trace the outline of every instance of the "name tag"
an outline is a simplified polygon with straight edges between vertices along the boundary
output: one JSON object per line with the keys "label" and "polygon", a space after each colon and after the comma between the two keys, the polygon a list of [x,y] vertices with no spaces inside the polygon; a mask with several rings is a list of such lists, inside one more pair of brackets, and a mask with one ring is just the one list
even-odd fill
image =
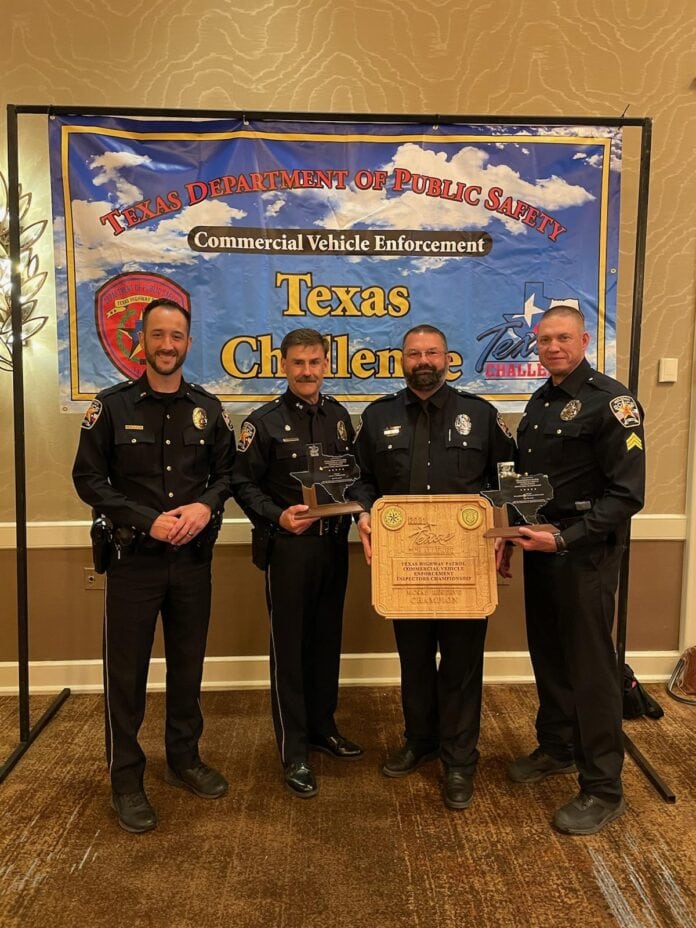
{"label": "name tag", "polygon": [[144,426],[139,424],[127,424],[124,426],[125,430],[144,430]]}
{"label": "name tag", "polygon": [[393,426],[384,429],[383,433],[385,437],[391,437],[395,436],[399,434],[401,430],[401,425]]}

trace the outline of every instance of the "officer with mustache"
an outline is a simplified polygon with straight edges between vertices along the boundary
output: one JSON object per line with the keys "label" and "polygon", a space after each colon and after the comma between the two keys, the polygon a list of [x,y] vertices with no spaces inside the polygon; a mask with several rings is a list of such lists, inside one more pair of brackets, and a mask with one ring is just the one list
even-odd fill
{"label": "officer with mustache", "polygon": [[289,385],[282,396],[256,410],[242,423],[232,483],[234,496],[253,524],[252,553],[254,563],[265,571],[270,627],[271,704],[275,733],[287,788],[298,798],[312,798],[318,791],[317,779],[309,761],[309,752],[320,751],[339,759],[355,759],[364,751],[339,733],[334,718],[337,702],[343,607],[347,581],[349,517],[301,518],[308,508],[302,501],[302,485],[292,474],[306,470],[310,447],[321,445],[322,453],[342,455],[351,450],[354,431],[347,410],[336,401],[320,392],[328,366],[327,344],[318,331],[305,328],[289,332],[281,342],[281,369]]}

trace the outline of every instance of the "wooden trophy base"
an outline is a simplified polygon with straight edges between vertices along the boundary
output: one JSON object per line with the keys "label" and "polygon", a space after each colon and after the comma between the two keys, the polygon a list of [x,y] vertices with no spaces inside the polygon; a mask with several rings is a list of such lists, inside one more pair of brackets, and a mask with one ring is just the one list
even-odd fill
{"label": "wooden trophy base", "polygon": [[552,533],[559,531],[558,527],[550,523],[529,523],[524,525],[512,526],[509,525],[508,515],[506,506],[494,507],[494,526],[484,533],[484,538],[499,538],[512,539],[518,537],[520,528],[529,528],[535,531],[542,531]]}
{"label": "wooden trophy base", "polygon": [[295,515],[295,519],[302,520],[313,518],[326,518],[331,516],[344,515],[352,515],[363,511],[363,507],[357,502],[334,503],[322,504],[317,502],[316,487],[308,488],[302,486],[303,498],[303,503],[310,508],[306,511]]}

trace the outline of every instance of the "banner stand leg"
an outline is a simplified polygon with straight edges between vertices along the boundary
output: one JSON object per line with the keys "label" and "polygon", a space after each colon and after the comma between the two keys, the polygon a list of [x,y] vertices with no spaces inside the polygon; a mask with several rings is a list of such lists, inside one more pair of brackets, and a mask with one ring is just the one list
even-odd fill
{"label": "banner stand leg", "polygon": [[69,688],[64,688],[30,730],[26,739],[19,742],[16,747],[0,767],[0,784],[6,777],[57,712],[69,696],[71,692]]}

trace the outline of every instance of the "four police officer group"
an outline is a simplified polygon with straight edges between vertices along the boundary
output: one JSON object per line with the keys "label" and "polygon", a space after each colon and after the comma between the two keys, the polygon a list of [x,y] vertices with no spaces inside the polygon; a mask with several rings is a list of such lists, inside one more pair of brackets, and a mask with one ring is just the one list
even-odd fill
{"label": "four police officer group", "polygon": [[[367,406],[356,437],[346,408],[321,391],[329,363],[324,338],[312,328],[288,332],[281,346],[281,371],[287,379],[286,393],[255,411],[242,423],[236,446],[230,420],[215,397],[184,379],[181,369],[191,342],[188,311],[165,298],[146,306],[139,337],[146,364],[143,377],[99,393],[85,416],[73,473],[78,493],[107,524],[111,543],[105,595],[104,644],[105,733],[113,803],[121,827],[136,834],[156,827],[157,817],[144,790],[145,758],[137,738],[144,715],[147,672],[157,616],[161,614],[167,667],[165,747],[168,783],[212,800],[227,792],[225,777],[201,760],[198,748],[203,726],[199,697],[210,606],[211,556],[225,500],[232,495],[251,521],[253,561],[264,571],[268,612],[272,718],[285,786],[299,799],[315,796],[319,788],[310,755],[317,750],[344,761],[360,758],[364,748],[340,733],[335,723],[343,609],[348,567],[348,516],[309,513],[298,477],[313,456],[354,454],[361,473],[347,493],[356,502],[358,530],[367,561],[371,561],[370,508],[384,494],[474,493],[497,486],[497,464],[516,460],[520,472],[548,474],[555,496],[538,514],[545,527],[522,526],[512,543],[496,543],[498,570],[509,577],[513,546],[523,548],[527,631],[538,691],[537,747],[509,767],[512,782],[530,784],[552,775],[578,772],[579,793],[553,816],[556,829],[569,834],[592,834],[623,813],[621,703],[611,629],[619,566],[631,516],[642,507],[645,475],[642,410],[623,385],[591,368],[584,356],[589,338],[577,306],[556,306],[544,314],[538,328],[539,357],[551,377],[531,398],[518,430],[518,447],[492,404],[448,386],[449,356],[445,334],[431,325],[418,325],[404,335],[401,355],[406,388]],[[464,809],[472,802],[478,750],[486,618],[462,620],[396,620],[394,628],[401,669],[404,739],[382,764],[385,776],[404,777],[438,757],[444,767],[443,800],[448,809]]]}

